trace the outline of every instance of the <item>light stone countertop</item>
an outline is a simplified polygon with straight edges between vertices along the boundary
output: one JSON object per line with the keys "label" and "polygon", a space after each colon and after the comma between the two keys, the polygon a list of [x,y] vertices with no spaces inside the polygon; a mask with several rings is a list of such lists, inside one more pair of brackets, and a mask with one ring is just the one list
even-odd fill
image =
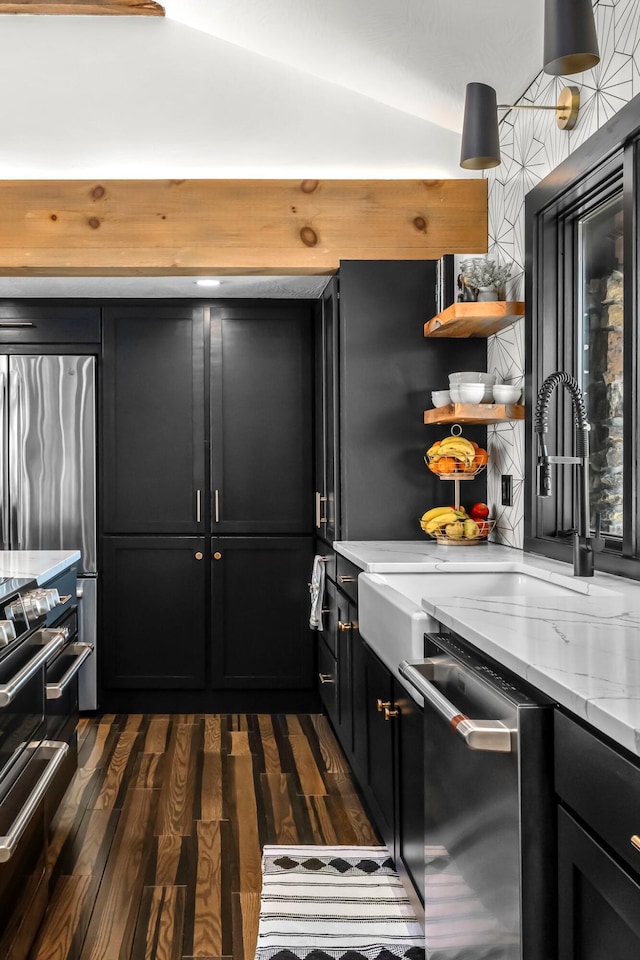
{"label": "light stone countertop", "polygon": [[572,586],[583,591],[556,597],[475,595],[469,585],[472,578],[461,577],[460,595],[437,598],[427,583],[435,582],[432,577],[426,577],[421,609],[559,704],[640,757],[640,582],[598,573],[591,579],[572,578],[572,566],[496,544],[450,548],[419,542],[335,542],[335,550],[369,573],[450,573],[495,572],[498,579],[501,572],[533,573],[550,584],[571,578]]}
{"label": "light stone countertop", "polygon": [[79,550],[70,551],[58,550],[0,550],[0,577],[16,578],[21,577],[28,577],[37,581],[38,585],[43,585],[55,576],[67,569],[75,562],[79,562],[81,555]]}

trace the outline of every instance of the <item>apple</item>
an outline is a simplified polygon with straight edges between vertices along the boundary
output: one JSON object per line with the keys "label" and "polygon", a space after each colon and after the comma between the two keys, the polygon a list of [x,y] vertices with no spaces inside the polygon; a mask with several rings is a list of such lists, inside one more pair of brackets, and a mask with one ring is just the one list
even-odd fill
{"label": "apple", "polygon": [[473,505],[469,511],[469,515],[472,519],[476,520],[480,519],[481,520],[488,518],[490,511],[488,506],[486,503],[480,502]]}
{"label": "apple", "polygon": [[478,528],[478,536],[482,538],[486,537],[489,533],[490,528],[490,524],[486,521],[480,520],[476,520]]}

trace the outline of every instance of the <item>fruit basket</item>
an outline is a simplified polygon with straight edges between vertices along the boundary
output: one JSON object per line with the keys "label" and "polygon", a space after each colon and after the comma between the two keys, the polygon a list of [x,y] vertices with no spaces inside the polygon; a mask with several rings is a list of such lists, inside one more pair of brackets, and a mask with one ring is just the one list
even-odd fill
{"label": "fruit basket", "polygon": [[472,479],[485,469],[488,461],[488,453],[475,442],[462,437],[461,432],[456,434],[452,432],[450,436],[436,442],[424,453],[424,460],[430,471],[438,475],[443,479]]}
{"label": "fruit basket", "polygon": [[490,518],[474,519],[468,516],[464,510],[459,510],[452,507],[440,507],[426,512],[420,519],[420,525],[422,530],[442,545],[454,546],[470,546],[479,544],[486,540],[495,526],[495,520]]}

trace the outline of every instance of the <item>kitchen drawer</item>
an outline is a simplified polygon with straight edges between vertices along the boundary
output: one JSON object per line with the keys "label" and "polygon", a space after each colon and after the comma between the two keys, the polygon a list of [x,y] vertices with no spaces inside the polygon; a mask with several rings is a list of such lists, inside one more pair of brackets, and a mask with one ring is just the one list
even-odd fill
{"label": "kitchen drawer", "polygon": [[322,619],[323,629],[320,631],[322,638],[334,657],[337,657],[338,613],[337,592],[334,583],[329,580],[325,580],[325,584],[324,597],[322,605]]}
{"label": "kitchen drawer", "polygon": [[637,800],[640,795],[640,764],[635,764],[563,714],[555,711],[555,789],[560,798],[616,853],[638,874],[640,874],[640,852],[631,841],[632,836],[640,838],[640,807]]}
{"label": "kitchen drawer", "polygon": [[338,667],[336,659],[324,641],[320,638],[318,646],[318,677],[320,696],[324,707],[334,727],[338,724]]}
{"label": "kitchen drawer", "polygon": [[69,305],[59,306],[48,304],[34,304],[27,302],[0,302],[0,344],[11,344],[26,345],[99,343],[101,338],[100,308],[92,306],[77,306]]}
{"label": "kitchen drawer", "polygon": [[358,575],[363,572],[359,567],[338,554],[336,569],[336,582],[339,587],[349,598],[356,606],[358,602]]}

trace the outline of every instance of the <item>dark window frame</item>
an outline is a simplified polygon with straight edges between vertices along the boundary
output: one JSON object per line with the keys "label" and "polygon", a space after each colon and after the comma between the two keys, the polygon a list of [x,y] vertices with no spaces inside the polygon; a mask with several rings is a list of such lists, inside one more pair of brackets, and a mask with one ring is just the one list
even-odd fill
{"label": "dark window frame", "polygon": [[[572,559],[572,539],[554,536],[548,531],[566,529],[566,518],[572,516],[573,484],[569,467],[554,467],[552,500],[538,500],[536,492],[537,439],[534,428],[535,399],[544,377],[556,370],[566,370],[576,376],[578,323],[576,304],[579,278],[576,250],[576,220],[614,195],[622,195],[624,230],[624,533],[622,540],[607,539],[605,550],[596,555],[596,569],[640,580],[640,372],[637,365],[640,357],[639,303],[640,285],[640,97],[635,98],[572,154],[526,196],[525,212],[526,249],[525,296],[527,306],[526,337],[525,550],[570,563]],[[573,425],[570,402],[563,392],[557,390],[550,407],[549,450],[565,455],[573,452]]]}

